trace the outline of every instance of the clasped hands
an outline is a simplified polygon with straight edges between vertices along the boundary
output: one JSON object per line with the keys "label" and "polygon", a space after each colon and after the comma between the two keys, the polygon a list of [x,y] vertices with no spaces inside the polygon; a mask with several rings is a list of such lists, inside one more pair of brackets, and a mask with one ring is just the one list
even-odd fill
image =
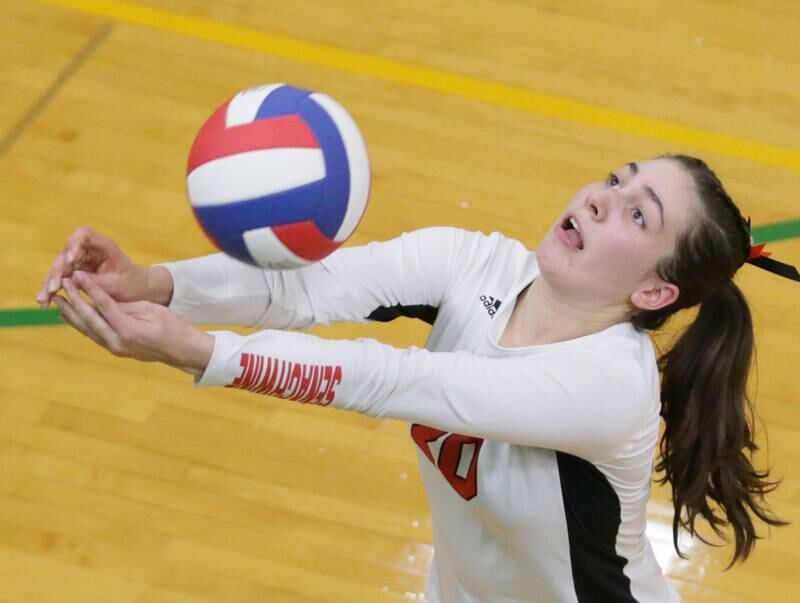
{"label": "clasped hands", "polygon": [[213,351],[214,341],[212,336],[193,327],[166,307],[172,295],[172,277],[164,267],[140,267],[132,263],[112,240],[87,228],[80,228],[70,235],[63,250],[56,258],[36,299],[41,307],[47,307],[51,301],[58,306],[62,319],[69,325],[116,356],[166,364],[198,376],[204,372]]}

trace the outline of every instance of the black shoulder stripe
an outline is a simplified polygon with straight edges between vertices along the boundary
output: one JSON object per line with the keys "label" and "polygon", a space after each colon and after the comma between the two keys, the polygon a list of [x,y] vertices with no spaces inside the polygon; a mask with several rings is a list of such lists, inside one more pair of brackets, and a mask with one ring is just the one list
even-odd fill
{"label": "black shoulder stripe", "polygon": [[419,319],[429,324],[433,324],[438,314],[438,308],[430,305],[398,305],[390,307],[380,307],[371,312],[366,318],[369,320],[384,322],[388,322],[400,317],[406,317]]}

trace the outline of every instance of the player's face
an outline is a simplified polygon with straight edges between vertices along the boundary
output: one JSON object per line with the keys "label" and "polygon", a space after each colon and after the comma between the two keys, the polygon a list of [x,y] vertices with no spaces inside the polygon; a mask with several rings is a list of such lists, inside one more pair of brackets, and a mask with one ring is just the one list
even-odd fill
{"label": "player's face", "polygon": [[640,298],[635,293],[663,283],[655,271],[659,260],[672,254],[679,234],[699,215],[700,205],[691,176],[680,164],[672,160],[663,158],[627,164],[611,172],[604,182],[594,182],[579,190],[537,250],[537,256],[543,276],[572,298],[612,305],[627,305],[630,299],[638,306]]}

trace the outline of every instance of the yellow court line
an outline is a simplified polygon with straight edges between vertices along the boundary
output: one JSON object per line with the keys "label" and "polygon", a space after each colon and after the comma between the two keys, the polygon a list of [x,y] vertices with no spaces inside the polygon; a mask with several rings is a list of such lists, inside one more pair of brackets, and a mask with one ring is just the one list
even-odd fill
{"label": "yellow court line", "polygon": [[679,146],[694,148],[800,172],[800,150],[766,143],[617,110],[512,86],[393,60],[239,26],[172,12],[120,0],[36,0],[41,3],[60,6],[124,22],[186,35],[214,42],[391,81],[469,98],[501,106],[666,142]]}

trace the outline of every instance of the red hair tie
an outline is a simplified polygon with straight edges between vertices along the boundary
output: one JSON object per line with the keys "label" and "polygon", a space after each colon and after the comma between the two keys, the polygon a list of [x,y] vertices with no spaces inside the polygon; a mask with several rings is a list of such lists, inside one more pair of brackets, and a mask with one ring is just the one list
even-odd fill
{"label": "red hair tie", "polygon": [[757,245],[753,245],[751,240],[751,246],[749,255],[747,260],[752,260],[761,257],[769,257],[772,253],[764,251],[766,243],[762,243]]}

